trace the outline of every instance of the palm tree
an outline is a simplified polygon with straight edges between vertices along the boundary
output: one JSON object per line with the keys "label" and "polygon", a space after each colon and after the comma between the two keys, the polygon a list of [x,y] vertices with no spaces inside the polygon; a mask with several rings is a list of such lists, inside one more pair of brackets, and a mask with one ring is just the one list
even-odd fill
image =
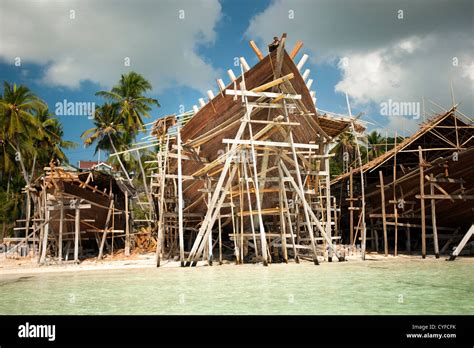
{"label": "palm tree", "polygon": [[[81,138],[83,138],[85,146],[89,146],[96,142],[95,154],[99,149],[104,150],[110,153],[117,153],[116,143],[117,145],[123,143],[125,127],[122,125],[119,107],[117,104],[112,104],[106,103],[96,109],[94,115],[94,123],[95,127],[87,130],[81,134]],[[116,157],[130,184],[131,180],[119,155],[116,156]]]}
{"label": "palm tree", "polygon": [[157,99],[149,98],[144,96],[145,92],[153,90],[151,84],[141,75],[135,72],[130,72],[130,73],[122,75],[118,84],[113,87],[111,91],[99,91],[95,95],[103,97],[114,103],[118,104],[119,109],[118,112],[122,119],[123,124],[127,132],[134,137],[144,126],[143,117],[148,117],[153,105],[160,106],[160,105]]}
{"label": "palm tree", "polygon": [[36,148],[38,152],[38,158],[41,163],[48,163],[53,157],[60,161],[68,161],[63,149],[70,149],[74,148],[78,145],[71,141],[67,141],[63,139],[64,133],[62,125],[57,118],[46,109],[41,109],[35,115],[41,125],[44,135],[41,140],[37,141]]}
{"label": "palm tree", "polygon": [[15,153],[15,159],[19,161],[24,179],[27,185],[30,181],[23,158],[22,153],[30,155],[36,152],[33,143],[33,139],[41,139],[44,133],[40,123],[34,115],[34,113],[47,108],[46,104],[29,90],[26,86],[21,85],[11,84],[4,82],[4,87],[3,94],[0,99],[0,124],[2,129],[3,161],[3,170],[10,173],[13,169],[11,148]]}
{"label": "palm tree", "polygon": [[[347,166],[350,165],[355,158],[356,139],[351,131],[347,131],[341,134],[340,134],[334,147],[330,152],[336,154],[335,160],[341,163],[347,162]],[[344,164],[342,167],[345,168]]]}
{"label": "palm tree", "polygon": [[369,161],[379,156],[385,152],[385,142],[386,140],[381,134],[374,130],[367,137],[367,158]]}

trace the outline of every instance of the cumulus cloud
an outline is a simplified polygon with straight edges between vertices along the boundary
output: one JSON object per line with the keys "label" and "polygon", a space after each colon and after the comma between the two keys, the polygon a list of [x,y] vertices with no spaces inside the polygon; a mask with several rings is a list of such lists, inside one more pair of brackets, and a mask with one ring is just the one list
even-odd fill
{"label": "cumulus cloud", "polygon": [[[2,0],[0,7],[0,59],[5,63],[13,63],[15,57],[20,57],[22,61],[44,65],[43,82],[53,85],[77,88],[82,81],[88,80],[107,87],[115,84],[121,73],[133,70],[142,74],[148,78],[157,92],[173,85],[184,86],[202,90],[213,83],[213,77],[217,75],[216,69],[204,58],[196,52],[201,45],[211,45],[216,38],[215,26],[221,17],[221,6],[217,0],[163,0],[158,2],[145,0],[133,1],[122,0],[112,1],[73,0],[67,1],[44,0],[40,1],[10,0]],[[129,60],[130,66],[123,64]]]}
{"label": "cumulus cloud", "polygon": [[[451,104],[450,84],[453,83],[457,101],[462,101],[461,109],[469,113],[474,113],[473,89],[474,61],[474,47],[472,14],[474,5],[471,0],[462,0],[455,2],[444,0],[397,1],[387,2],[372,0],[351,1],[331,0],[304,1],[300,0],[276,0],[270,6],[251,20],[246,35],[262,42],[275,35],[275,23],[279,23],[277,30],[288,33],[290,47],[297,39],[304,42],[306,52],[310,53],[310,63],[318,65],[330,64],[340,69],[341,79],[335,86],[335,91],[349,94],[358,107],[363,108],[370,104],[376,105],[389,99],[407,102],[415,101],[420,102],[423,97],[429,98],[447,107]],[[400,119],[392,121],[392,126],[401,126],[404,121]],[[318,72],[313,77],[317,83]]]}

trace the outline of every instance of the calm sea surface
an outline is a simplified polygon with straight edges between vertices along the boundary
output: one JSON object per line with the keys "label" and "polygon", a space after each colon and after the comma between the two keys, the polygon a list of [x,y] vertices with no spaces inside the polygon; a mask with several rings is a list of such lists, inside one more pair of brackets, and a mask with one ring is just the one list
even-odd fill
{"label": "calm sea surface", "polygon": [[0,314],[474,314],[474,260],[461,258],[453,262],[441,260],[379,261],[322,263],[319,267],[311,264],[273,264],[268,267],[259,265],[221,266],[190,268],[155,268],[39,274],[28,276],[0,275]]}

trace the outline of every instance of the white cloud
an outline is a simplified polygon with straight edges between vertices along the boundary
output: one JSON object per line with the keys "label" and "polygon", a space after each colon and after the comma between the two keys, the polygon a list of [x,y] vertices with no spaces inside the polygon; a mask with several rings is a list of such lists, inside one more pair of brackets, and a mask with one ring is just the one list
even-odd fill
{"label": "white cloud", "polygon": [[[22,61],[40,64],[45,66],[43,81],[49,84],[77,88],[81,81],[89,80],[108,87],[116,83],[122,73],[133,70],[143,74],[153,85],[155,92],[174,85],[186,86],[199,90],[204,90],[214,82],[213,77],[217,75],[216,69],[196,52],[199,46],[212,44],[216,37],[215,27],[221,16],[221,6],[217,0],[188,1],[184,0],[173,1],[165,0],[157,2],[145,0],[135,1],[48,1],[2,0],[0,7],[0,58],[9,64],[16,57],[21,57]],[[127,56],[130,60],[130,67],[124,67],[124,60]],[[73,10],[75,19],[69,18]],[[184,20],[178,17],[184,14]]]}
{"label": "white cloud", "polygon": [[[473,89],[474,67],[474,45],[472,21],[473,2],[468,0],[461,0],[454,5],[448,0],[431,1],[423,0],[414,2],[401,0],[389,3],[375,0],[350,1],[332,0],[298,1],[292,0],[275,0],[266,10],[252,18],[245,35],[261,42],[275,36],[275,22],[279,31],[288,33],[289,49],[296,40],[302,40],[305,44],[303,51],[310,54],[310,64],[333,64],[341,70],[341,80],[334,86],[337,92],[347,92],[357,107],[364,108],[373,103],[378,104],[389,99],[404,102],[419,102],[425,97],[447,107],[451,105],[450,83],[453,83],[457,101],[462,101],[461,108],[466,113],[474,113]],[[387,122],[389,127],[397,126],[409,129],[414,127],[415,123],[398,119]],[[397,16],[399,8],[403,10],[404,18],[399,20]],[[317,84],[318,77],[313,68],[312,76]],[[340,63],[342,57],[347,57],[347,64]],[[294,14],[294,19],[289,18],[289,11]],[[458,66],[452,63],[458,61]]]}

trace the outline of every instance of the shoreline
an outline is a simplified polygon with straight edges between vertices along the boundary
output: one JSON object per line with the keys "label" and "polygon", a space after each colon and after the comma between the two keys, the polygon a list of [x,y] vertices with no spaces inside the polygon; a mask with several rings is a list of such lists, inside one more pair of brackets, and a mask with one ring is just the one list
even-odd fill
{"label": "shoreline", "polygon": [[[156,268],[154,252],[145,254],[137,254],[126,257],[121,255],[99,261],[94,258],[83,260],[79,265],[70,262],[61,264],[38,265],[36,258],[6,259],[7,258],[0,259],[0,276],[30,275],[60,273],[69,273],[112,270],[118,270]],[[400,254],[397,256],[390,255],[386,257],[382,254],[372,253],[368,253],[365,261],[361,260],[360,256],[348,256],[343,263],[355,263],[375,261],[380,262],[395,262],[399,263],[414,262],[418,261],[423,262],[446,262],[447,256],[441,257],[437,259],[432,255],[428,255],[426,259],[422,259],[420,255],[410,255]],[[180,261],[166,261],[161,264],[160,268],[175,268],[180,267]],[[215,267],[224,266],[240,266],[231,261],[224,261],[221,266],[217,262],[213,263]],[[464,260],[470,260],[474,264],[474,257],[459,257],[454,263]],[[208,265],[207,261],[200,261],[196,267],[213,267]],[[321,265],[339,264],[338,261],[329,262],[321,260]],[[311,261],[300,260],[300,263],[305,264],[305,263],[312,264]],[[287,265],[296,264],[292,259]],[[275,263],[275,265],[286,265],[283,263]],[[258,265],[253,262],[252,265]],[[273,266],[270,263],[269,267]]]}

